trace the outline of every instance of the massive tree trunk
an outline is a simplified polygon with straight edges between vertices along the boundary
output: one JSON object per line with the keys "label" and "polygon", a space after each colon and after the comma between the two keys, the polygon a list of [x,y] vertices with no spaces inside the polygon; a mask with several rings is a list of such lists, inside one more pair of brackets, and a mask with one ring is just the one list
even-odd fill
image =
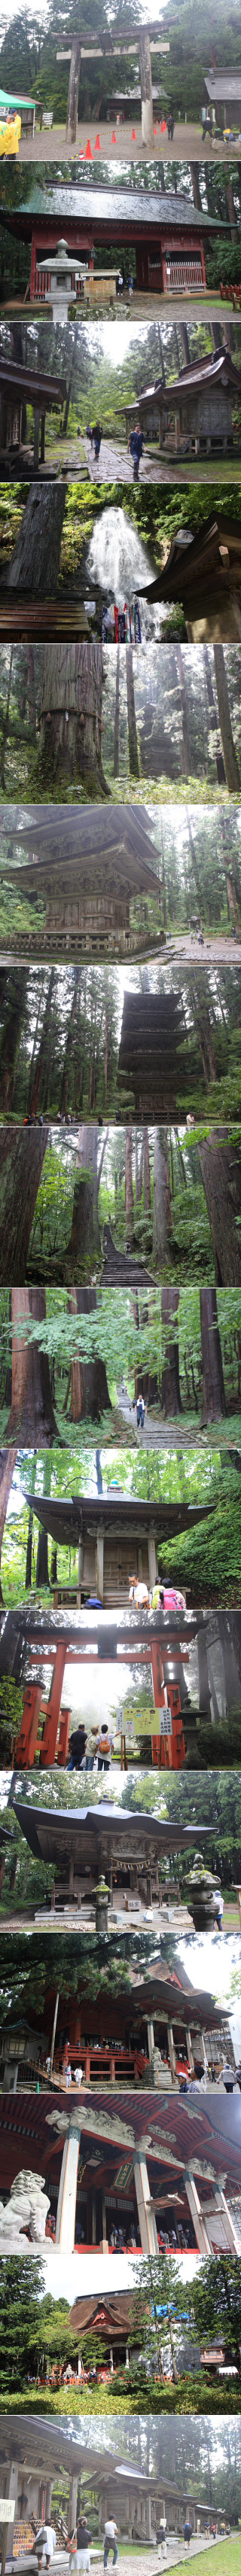
{"label": "massive tree trunk", "polygon": [[87,797],[99,803],[100,796],[109,794],[102,767],[102,700],[104,669],[101,644],[97,640],[89,643],[46,645],[44,656],[40,736],[40,762],[42,783],[48,784],[57,778],[62,785],[79,779],[86,781]]}
{"label": "massive tree trunk", "polygon": [[0,1457],[0,1601],[3,1602],[3,1597],[1,1578],[1,1568],[2,1552],[6,1518],[9,1495],[10,1494],[14,1471],[17,1459],[17,1447],[0,1452]]}
{"label": "massive tree trunk", "polygon": [[94,1260],[100,1258],[101,1248],[98,1208],[99,1179],[98,1170],[98,1125],[84,1125],[79,1128],[76,1175],[75,1176],[72,1224],[70,1244],[68,1248],[68,1260],[72,1266],[71,1275],[74,1279],[78,1273],[78,1266],[82,1265],[84,1273],[91,1267]]}
{"label": "massive tree trunk", "polygon": [[210,647],[204,644],[204,667],[208,702],[210,731],[215,737],[215,751],[214,755],[215,759],[218,783],[220,784],[225,783],[225,765],[223,755],[223,751],[220,751],[217,742],[217,715],[214,692],[211,673],[211,664]]}
{"label": "massive tree trunk", "polygon": [[127,645],[126,650],[127,703],[128,727],[129,759],[130,776],[139,779],[139,762],[135,706],[134,683],[133,661],[132,648]]}
{"label": "massive tree trunk", "polygon": [[190,854],[196,893],[200,909],[200,916],[202,913],[202,904],[203,900],[202,883],[200,875],[195,842],[195,819],[194,822],[194,831],[192,828],[190,813],[187,806],[185,809],[185,817],[190,850]]}
{"label": "massive tree trunk", "polygon": [[48,1107],[49,1081],[51,1070],[53,1030],[52,1021],[52,1003],[57,980],[56,970],[52,967],[50,971],[42,1023],[41,1037],[36,1062],[33,1055],[30,1069],[28,1097],[28,1112],[34,1120],[38,1114],[41,1102],[43,1108]]}
{"label": "massive tree trunk", "polygon": [[[50,1446],[59,1437],[51,1397],[49,1363],[47,1355],[37,1344],[29,1343],[27,1337],[27,1326],[30,1318],[42,1323],[46,1315],[46,1299],[43,1289],[13,1289],[12,1300],[12,1397],[11,1410],[6,1431],[6,1441],[16,1440],[23,1448]],[[26,1340],[18,1338],[18,1326],[26,1321]]]}
{"label": "massive tree trunk", "polygon": [[0,1044],[0,1087],[1,1109],[4,1113],[14,1106],[15,1070],[25,1014],[28,984],[28,972],[23,972],[21,967],[5,974],[1,982],[1,991],[3,983],[3,1000],[6,1005]]}
{"label": "massive tree trunk", "polygon": [[32,1472],[32,1485],[33,1501],[29,1509],[28,1530],[26,1556],[25,1577],[25,1591],[31,1589],[32,1575],[32,1559],[33,1537],[33,1515],[34,1495],[36,1480],[37,1454],[33,1451]]}
{"label": "massive tree trunk", "polygon": [[161,1395],[162,1410],[167,1418],[173,1418],[182,1411],[181,1402],[179,1367],[178,1321],[179,1299],[179,1290],[170,1285],[161,1289],[161,1304],[163,1339],[163,1357]]}
{"label": "massive tree trunk", "polygon": [[204,976],[200,972],[197,983],[192,980],[190,987],[190,999],[192,1000],[195,1028],[198,1034],[206,1086],[208,1090],[211,1083],[216,1083],[216,1068],[212,1028],[209,1008],[208,1007],[206,985]]}
{"label": "massive tree trunk", "polygon": [[220,1129],[211,1133],[197,1148],[210,1225],[215,1265],[215,1277],[218,1285],[230,1287],[241,1284],[241,1251],[239,1234],[237,1230],[232,1194],[232,1146],[225,1142],[225,1130]]}
{"label": "massive tree trunk", "polygon": [[126,1227],[127,1237],[132,1243],[134,1224],[134,1199],[133,1186],[132,1157],[133,1143],[131,1126],[127,1126],[125,1138],[125,1199]]}
{"label": "massive tree trunk", "polygon": [[168,1141],[167,1128],[156,1128],[154,1132],[154,1165],[153,1188],[153,1258],[161,1269],[168,1257],[170,1236],[172,1225]]}
{"label": "massive tree trunk", "polygon": [[202,1354],[203,1388],[202,1419],[203,1426],[210,1421],[225,1417],[226,1409],[222,1357],[218,1318],[216,1289],[209,1287],[200,1289],[200,1311]]}
{"label": "massive tree trunk", "polygon": [[[94,1358],[83,1362],[79,1356],[71,1362],[71,1421],[86,1419],[97,1422],[105,1411],[111,1408],[105,1364],[97,1352]],[[81,1293],[73,1289],[70,1294],[69,1303],[71,1313],[77,1314],[97,1306],[96,1290],[87,1290]]]}
{"label": "massive tree trunk", "polygon": [[151,1180],[150,1165],[149,1136],[147,1125],[144,1130],[144,1204],[145,1214],[150,1214],[151,1206]]}
{"label": "massive tree trunk", "polygon": [[40,487],[32,483],[23,511],[21,526],[8,573],[4,575],[4,587],[26,591],[35,596],[55,598],[57,590],[66,495],[65,486],[58,483],[46,483]]}
{"label": "massive tree trunk", "polygon": [[194,205],[198,212],[202,212],[202,203],[199,180],[199,175],[200,163],[190,162],[190,172],[192,184]]}
{"label": "massive tree trunk", "polygon": [[240,790],[240,767],[235,747],[229,701],[228,684],[224,649],[222,643],[213,646],[216,685],[218,704],[219,720],[225,767],[226,780],[230,793],[239,794]]}
{"label": "massive tree trunk", "polygon": [[0,1131],[0,1276],[1,1284],[25,1284],[27,1260],[32,1223],[48,1140],[48,1126],[27,1129],[7,1126]]}

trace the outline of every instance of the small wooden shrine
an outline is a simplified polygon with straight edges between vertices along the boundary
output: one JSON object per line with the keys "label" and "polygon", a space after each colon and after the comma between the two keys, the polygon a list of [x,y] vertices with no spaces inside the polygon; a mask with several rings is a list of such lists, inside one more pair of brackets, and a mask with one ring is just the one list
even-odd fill
{"label": "small wooden shrine", "polygon": [[223,454],[232,450],[234,442],[233,414],[235,403],[240,407],[240,447],[241,443],[241,370],[234,365],[229,349],[223,348],[184,367],[177,379],[165,385],[162,378],[142,391],[137,401],[125,408],[127,433],[138,417],[147,436],[152,439],[158,436],[160,447],[164,446],[168,454]]}
{"label": "small wooden shrine", "polygon": [[46,413],[61,408],[66,396],[66,382],[62,376],[47,376],[42,369],[32,369],[0,354],[0,464],[13,453],[18,465],[26,460],[26,475],[28,471],[29,447],[22,439],[22,427],[23,409],[29,404],[34,413],[34,435],[33,458],[35,473],[44,462],[45,452],[45,425]]}

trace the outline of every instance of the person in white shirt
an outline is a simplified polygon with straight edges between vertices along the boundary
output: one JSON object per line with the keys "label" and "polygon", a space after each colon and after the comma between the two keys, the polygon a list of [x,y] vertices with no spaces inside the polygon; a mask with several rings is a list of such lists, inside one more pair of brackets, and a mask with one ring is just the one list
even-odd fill
{"label": "person in white shirt", "polygon": [[40,2565],[48,2567],[54,2554],[57,2536],[54,2526],[48,2525],[44,2523],[37,2534],[34,2546],[36,2552],[39,2558]]}
{"label": "person in white shirt", "polygon": [[118,2557],[117,2537],[118,2527],[113,2519],[108,2519],[105,2525],[104,2542],[104,2569],[106,2569],[111,2548],[113,2553],[112,2564],[115,2565]]}

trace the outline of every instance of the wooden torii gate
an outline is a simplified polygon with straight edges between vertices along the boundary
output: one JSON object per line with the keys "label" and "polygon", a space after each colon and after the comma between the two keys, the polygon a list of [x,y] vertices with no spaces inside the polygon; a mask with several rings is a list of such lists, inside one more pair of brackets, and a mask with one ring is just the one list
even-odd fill
{"label": "wooden torii gate", "polygon": [[[97,1636],[81,1618],[81,1635],[76,1637],[73,1628],[54,1637],[51,1624],[46,1621],[40,1632],[29,1638],[28,1653],[34,1664],[39,1657],[44,1665],[49,1659],[53,1667],[49,1703],[44,1702],[41,1681],[30,1680],[26,1686],[21,1726],[13,1748],[14,1769],[33,1767],[37,1750],[41,1756],[41,1768],[50,1768],[56,1760],[58,1767],[64,1767],[67,1761],[71,1708],[65,1708],[61,1714],[61,1697],[66,1664],[91,1664]],[[170,1663],[181,1668],[189,1661],[188,1648],[176,1622],[168,1622],[168,1636],[161,1635],[156,1622],[146,1635],[142,1624],[136,1620],[134,1634],[130,1627],[108,1631],[103,1620],[97,1646],[101,1661],[116,1660],[118,1644],[118,1664],[138,1661],[141,1677],[143,1664],[151,1665],[154,1708],[159,1713],[155,1729],[152,1733],[152,1762],[155,1766],[178,1770],[185,1762],[186,1748],[179,1682],[169,1677]],[[196,1636],[196,1622],[188,1616],[188,1644]]]}
{"label": "wooden torii gate", "polygon": [[151,60],[151,52],[162,53],[169,53],[169,42],[161,41],[158,31],[158,23],[154,22],[152,26],[137,25],[136,31],[121,26],[118,41],[118,24],[115,30],[115,37],[110,33],[99,35],[97,41],[79,30],[73,30],[71,40],[63,38],[62,48],[57,51],[57,61],[70,60],[70,68],[66,133],[66,144],[73,145],[76,141],[78,118],[78,100],[81,59],[104,58],[109,55],[120,55],[124,47],[124,54],[138,51],[139,61],[141,96],[142,134],[143,143],[153,146],[153,106]]}

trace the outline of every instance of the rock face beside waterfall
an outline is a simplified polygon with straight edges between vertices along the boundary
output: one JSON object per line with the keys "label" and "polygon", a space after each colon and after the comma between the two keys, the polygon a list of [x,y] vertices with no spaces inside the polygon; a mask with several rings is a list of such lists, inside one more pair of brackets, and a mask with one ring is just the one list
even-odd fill
{"label": "rock face beside waterfall", "polygon": [[[6,2205],[0,2202],[0,2254],[20,2250],[29,2252],[29,2235],[34,2246],[43,2243],[45,2236],[47,2215],[50,2207],[50,2201],[44,2189],[44,2176],[21,2170],[11,2187],[10,2198]],[[29,2234],[24,2233],[27,2227]]]}

